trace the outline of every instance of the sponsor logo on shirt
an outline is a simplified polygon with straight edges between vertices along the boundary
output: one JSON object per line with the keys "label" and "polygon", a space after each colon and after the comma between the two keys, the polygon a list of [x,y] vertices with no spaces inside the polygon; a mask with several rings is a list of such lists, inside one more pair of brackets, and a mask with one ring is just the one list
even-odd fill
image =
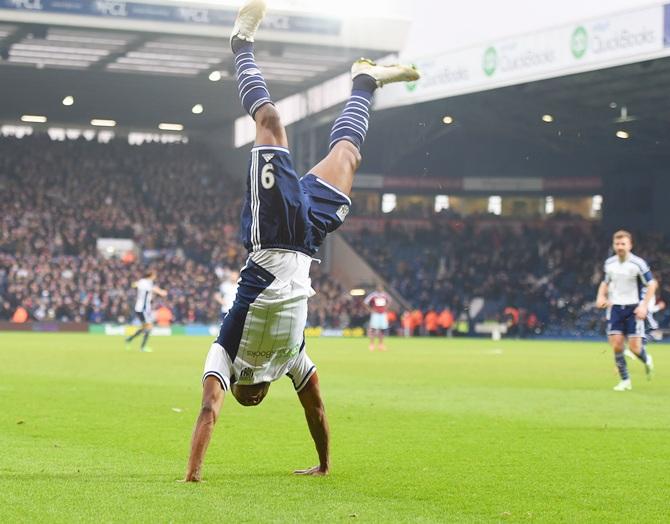
{"label": "sponsor logo on shirt", "polygon": [[247,381],[253,381],[254,376],[254,372],[252,368],[245,368],[240,372],[240,380]]}

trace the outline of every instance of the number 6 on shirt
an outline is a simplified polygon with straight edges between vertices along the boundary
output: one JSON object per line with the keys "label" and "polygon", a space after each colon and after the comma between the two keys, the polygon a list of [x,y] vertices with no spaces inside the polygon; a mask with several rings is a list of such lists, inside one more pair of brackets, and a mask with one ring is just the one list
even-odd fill
{"label": "number 6 on shirt", "polygon": [[261,174],[261,183],[264,188],[269,190],[273,188],[275,184],[274,167],[272,164],[268,163],[263,168]]}

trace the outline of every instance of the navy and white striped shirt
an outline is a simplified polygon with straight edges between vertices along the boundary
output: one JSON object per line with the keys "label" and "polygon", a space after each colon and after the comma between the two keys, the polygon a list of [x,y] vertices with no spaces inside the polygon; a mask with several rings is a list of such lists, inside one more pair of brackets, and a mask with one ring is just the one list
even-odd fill
{"label": "navy and white striped shirt", "polygon": [[618,256],[612,256],[605,261],[604,268],[605,281],[608,285],[609,298],[613,305],[635,305],[639,303],[644,296],[644,291],[647,285],[654,279],[649,266],[645,260],[631,253],[624,261],[621,261]]}

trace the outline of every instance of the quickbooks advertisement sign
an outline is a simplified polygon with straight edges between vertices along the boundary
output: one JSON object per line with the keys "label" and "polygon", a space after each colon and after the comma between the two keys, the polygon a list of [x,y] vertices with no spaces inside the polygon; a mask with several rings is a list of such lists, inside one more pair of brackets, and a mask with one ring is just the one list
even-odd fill
{"label": "quickbooks advertisement sign", "polygon": [[510,75],[528,73],[550,69],[557,61],[556,49],[550,45],[533,45],[537,43],[530,41],[527,46],[525,42],[510,42],[496,46],[490,46],[484,50],[482,61],[482,70],[487,77],[492,77],[502,74]]}
{"label": "quickbooks advertisement sign", "polygon": [[661,20],[659,8],[652,8],[598,20],[574,27],[570,36],[569,46],[572,57],[578,61],[599,61],[631,56],[658,50],[662,45],[662,33]]}
{"label": "quickbooks advertisement sign", "polygon": [[405,84],[401,91],[393,86],[389,86],[385,93],[397,89],[396,93],[400,93],[404,95],[421,96],[434,92],[440,92],[445,89],[454,90],[460,90],[472,85],[478,81],[478,73],[477,64],[479,57],[477,48],[471,48],[448,53],[444,53],[422,58],[416,61],[414,65],[421,73],[422,77],[420,81]]}
{"label": "quickbooks advertisement sign", "polygon": [[572,35],[571,42],[571,50],[572,54],[575,58],[580,59],[585,55],[588,48],[588,34],[586,30],[583,26],[578,26],[574,31]]}

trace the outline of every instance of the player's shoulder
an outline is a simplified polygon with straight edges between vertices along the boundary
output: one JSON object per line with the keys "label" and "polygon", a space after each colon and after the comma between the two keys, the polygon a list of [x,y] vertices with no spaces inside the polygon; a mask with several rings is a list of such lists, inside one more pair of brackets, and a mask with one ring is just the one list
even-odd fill
{"label": "player's shoulder", "polygon": [[605,266],[609,265],[615,262],[616,262],[617,258],[618,258],[616,255],[608,257],[605,261]]}
{"label": "player's shoulder", "polygon": [[631,253],[629,260],[629,261],[638,266],[639,266],[644,269],[648,270],[649,266],[645,259]]}

